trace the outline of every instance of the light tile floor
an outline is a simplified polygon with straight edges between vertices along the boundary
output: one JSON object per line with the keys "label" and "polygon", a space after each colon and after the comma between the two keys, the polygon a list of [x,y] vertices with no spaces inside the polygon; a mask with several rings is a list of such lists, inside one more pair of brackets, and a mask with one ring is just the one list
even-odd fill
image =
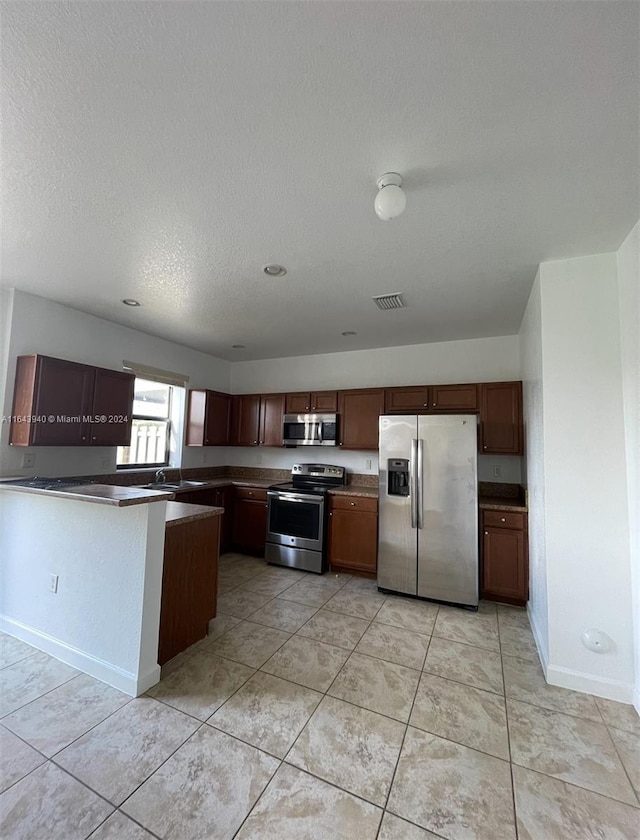
{"label": "light tile floor", "polygon": [[268,566],[261,560],[230,554],[221,557],[219,612],[209,636],[164,667],[162,681],[141,698],[132,699],[6,635],[0,637],[0,835],[6,840],[327,840],[638,840],[640,835],[640,720],[631,707],[546,685],[524,611],[483,602],[477,613],[377,593],[375,583],[347,576],[317,576]]}

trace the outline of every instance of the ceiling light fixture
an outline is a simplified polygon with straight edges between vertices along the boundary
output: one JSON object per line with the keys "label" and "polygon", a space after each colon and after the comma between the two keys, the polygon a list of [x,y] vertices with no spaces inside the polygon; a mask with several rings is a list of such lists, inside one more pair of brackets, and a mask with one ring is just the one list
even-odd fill
{"label": "ceiling light fixture", "polygon": [[357,335],[357,332],[353,331],[346,331],[342,332],[343,337],[344,336],[353,336]]}
{"label": "ceiling light fixture", "polygon": [[263,271],[267,276],[272,277],[280,277],[284,276],[288,272],[284,266],[277,264],[270,264],[263,267]]}
{"label": "ceiling light fixture", "polygon": [[246,346],[241,344],[234,344],[233,346],[232,344],[232,349],[240,350],[241,349],[246,349]]}
{"label": "ceiling light fixture", "polygon": [[377,179],[378,192],[375,199],[374,206],[375,211],[378,218],[385,221],[390,220],[399,216],[404,212],[406,205],[406,196],[401,187],[402,183],[402,179],[400,175],[396,173],[385,173]]}
{"label": "ceiling light fixture", "polygon": [[133,307],[137,307],[141,306],[141,303],[134,299],[128,298],[122,300],[122,303],[128,306]]}

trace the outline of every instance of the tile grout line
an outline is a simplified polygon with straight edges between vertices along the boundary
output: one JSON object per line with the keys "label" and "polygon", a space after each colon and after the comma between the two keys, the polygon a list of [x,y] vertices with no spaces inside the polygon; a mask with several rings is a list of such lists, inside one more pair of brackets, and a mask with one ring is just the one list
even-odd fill
{"label": "tile grout line", "polygon": [[516,786],[515,784],[513,759],[511,745],[511,738],[509,722],[509,715],[507,697],[507,688],[504,673],[504,663],[502,651],[502,639],[500,629],[500,617],[498,609],[496,618],[498,626],[498,640],[500,651],[500,660],[504,694],[505,722],[508,746],[509,762],[509,770],[511,782],[511,798],[513,810],[513,820],[515,836],[516,840],[519,838],[518,819],[518,812],[516,800]]}
{"label": "tile grout line", "polygon": [[610,727],[605,724],[603,724],[610,741],[612,744],[616,755],[629,783],[631,789],[638,803],[636,807],[640,808],[640,796],[633,784],[625,763],[622,758],[614,737],[610,731]]}

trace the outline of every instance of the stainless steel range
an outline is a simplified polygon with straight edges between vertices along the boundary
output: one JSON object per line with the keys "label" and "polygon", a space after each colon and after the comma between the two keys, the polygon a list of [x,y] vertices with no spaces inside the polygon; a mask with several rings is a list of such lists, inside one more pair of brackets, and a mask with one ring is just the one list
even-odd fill
{"label": "stainless steel range", "polygon": [[270,563],[322,574],[328,569],[326,550],[326,498],[329,490],[346,484],[345,467],[320,464],[295,464],[292,469],[292,482],[274,485],[268,491],[268,515],[265,554],[265,559]]}

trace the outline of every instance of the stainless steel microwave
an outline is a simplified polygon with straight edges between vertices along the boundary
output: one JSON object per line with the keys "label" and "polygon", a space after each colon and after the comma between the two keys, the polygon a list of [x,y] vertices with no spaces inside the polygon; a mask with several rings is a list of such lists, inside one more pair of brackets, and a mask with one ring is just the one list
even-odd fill
{"label": "stainless steel microwave", "polygon": [[338,414],[284,414],[283,443],[290,446],[298,446],[302,445],[313,446],[336,446],[338,442]]}

